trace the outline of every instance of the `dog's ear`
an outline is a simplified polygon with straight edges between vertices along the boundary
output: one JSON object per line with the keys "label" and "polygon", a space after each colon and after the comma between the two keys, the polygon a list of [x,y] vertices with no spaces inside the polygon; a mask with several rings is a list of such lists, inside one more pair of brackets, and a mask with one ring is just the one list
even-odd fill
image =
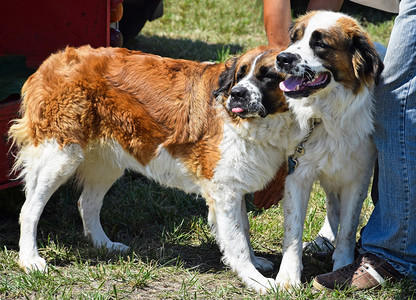
{"label": "dog's ear", "polygon": [[373,82],[377,85],[379,81],[380,75],[383,69],[384,69],[384,65],[379,55],[374,46],[369,39],[367,35],[360,33],[358,33],[352,36],[352,49],[353,57],[352,61],[355,75],[358,79],[363,80],[366,84],[370,84]]}
{"label": "dog's ear", "polygon": [[237,58],[234,58],[227,60],[225,64],[225,69],[220,75],[218,81],[218,88],[213,92],[213,96],[214,95],[216,99],[219,95],[224,94],[228,94],[234,84],[235,80],[235,75],[237,62]]}

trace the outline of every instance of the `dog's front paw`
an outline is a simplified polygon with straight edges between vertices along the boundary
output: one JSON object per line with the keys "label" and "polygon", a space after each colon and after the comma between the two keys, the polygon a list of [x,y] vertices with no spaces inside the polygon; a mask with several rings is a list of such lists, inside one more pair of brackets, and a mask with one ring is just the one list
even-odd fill
{"label": "dog's front paw", "polygon": [[283,271],[279,271],[279,272],[276,278],[276,283],[279,288],[279,289],[288,290],[298,287],[301,285],[300,276],[295,275],[297,274],[292,274],[291,272]]}
{"label": "dog's front paw", "polygon": [[121,243],[115,242],[111,242],[113,243],[108,243],[106,244],[106,248],[111,251],[118,251],[123,253],[127,252],[130,248],[126,245]]}
{"label": "dog's front paw", "polygon": [[257,269],[263,272],[268,272],[273,270],[274,266],[274,264],[268,260],[262,257],[256,256],[254,256],[253,263],[253,264],[256,268]]}
{"label": "dog's front paw", "polygon": [[258,280],[250,280],[250,282],[246,285],[252,289],[261,294],[265,294],[270,291],[277,291],[278,287],[275,280],[272,278],[263,278],[265,279],[260,281]]}
{"label": "dog's front paw", "polygon": [[27,273],[32,272],[37,270],[40,271],[45,272],[47,269],[47,265],[45,259],[42,258],[38,255],[31,257],[20,257],[18,262],[20,267]]}

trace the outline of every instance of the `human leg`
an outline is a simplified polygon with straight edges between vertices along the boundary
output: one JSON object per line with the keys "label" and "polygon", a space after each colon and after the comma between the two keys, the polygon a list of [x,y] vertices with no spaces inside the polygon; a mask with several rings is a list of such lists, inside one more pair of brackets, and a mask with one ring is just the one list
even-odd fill
{"label": "human leg", "polygon": [[379,173],[378,184],[379,198],[371,217],[362,234],[362,243],[363,249],[385,259],[400,272],[416,279],[416,135],[416,16],[416,3],[412,1],[401,1],[399,16],[396,18],[385,59],[385,69],[382,74],[382,80],[379,87],[376,91],[375,131],[374,138],[378,152]]}

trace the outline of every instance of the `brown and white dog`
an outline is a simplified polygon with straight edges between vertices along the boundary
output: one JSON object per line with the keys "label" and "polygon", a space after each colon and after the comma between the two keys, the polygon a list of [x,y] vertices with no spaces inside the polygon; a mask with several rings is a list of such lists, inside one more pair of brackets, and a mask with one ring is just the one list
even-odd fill
{"label": "brown and white dog", "polygon": [[326,193],[327,211],[327,218],[316,242],[323,244],[325,239],[337,244],[333,254],[334,270],[352,262],[354,258],[354,246],[359,217],[363,201],[366,197],[375,157],[375,150],[371,138],[373,127],[372,115],[373,103],[372,92],[382,70],[383,65],[369,37],[354,19],[340,13],[321,11],[308,14],[298,19],[291,34],[291,45],[277,56],[276,63],[277,70],[291,75],[280,85],[287,98],[295,119],[290,132],[288,152],[290,173],[286,179],[285,194],[282,204],[284,212],[284,233],[283,256],[279,272],[276,279],[279,286],[286,287],[299,285],[302,271],[302,234],[309,196],[314,181],[318,179]]}
{"label": "brown and white dog", "polygon": [[186,192],[203,194],[209,207],[209,221],[226,262],[248,286],[258,291],[264,291],[276,282],[266,278],[255,269],[270,270],[273,264],[260,257],[256,257],[250,245],[248,233],[249,227],[243,195],[261,189],[272,178],[284,159],[288,130],[291,117],[279,84],[284,77],[275,70],[275,59],[279,51],[258,48],[226,63],[213,64],[166,58],[125,49],[109,48],[94,49],[86,46],[76,49],[70,48],[50,56],[27,81],[22,89],[23,99],[20,119],[15,119],[9,133],[17,149],[16,167],[25,183],[26,199],[20,214],[21,226],[19,264],[27,271],[46,268],[45,260],[39,256],[36,244],[37,225],[45,204],[58,187],[74,175],[82,189],[78,204],[85,233],[95,246],[104,246],[109,249],[126,250],[127,246],[111,241],[103,231],[99,216],[104,196],[113,183],[128,169],[141,173],[164,185],[181,188]]}

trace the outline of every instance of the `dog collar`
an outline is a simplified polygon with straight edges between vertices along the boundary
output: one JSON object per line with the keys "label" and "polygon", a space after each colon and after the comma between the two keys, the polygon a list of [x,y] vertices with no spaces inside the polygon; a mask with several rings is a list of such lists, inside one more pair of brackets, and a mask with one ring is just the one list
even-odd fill
{"label": "dog collar", "polygon": [[289,170],[288,171],[288,175],[292,174],[294,172],[298,165],[298,159],[299,157],[304,155],[305,153],[304,143],[308,140],[314,129],[314,128],[322,122],[320,118],[315,118],[310,120],[312,120],[309,130],[307,134],[303,139],[297,146],[295,149],[294,154],[290,155],[288,158],[288,166]]}

